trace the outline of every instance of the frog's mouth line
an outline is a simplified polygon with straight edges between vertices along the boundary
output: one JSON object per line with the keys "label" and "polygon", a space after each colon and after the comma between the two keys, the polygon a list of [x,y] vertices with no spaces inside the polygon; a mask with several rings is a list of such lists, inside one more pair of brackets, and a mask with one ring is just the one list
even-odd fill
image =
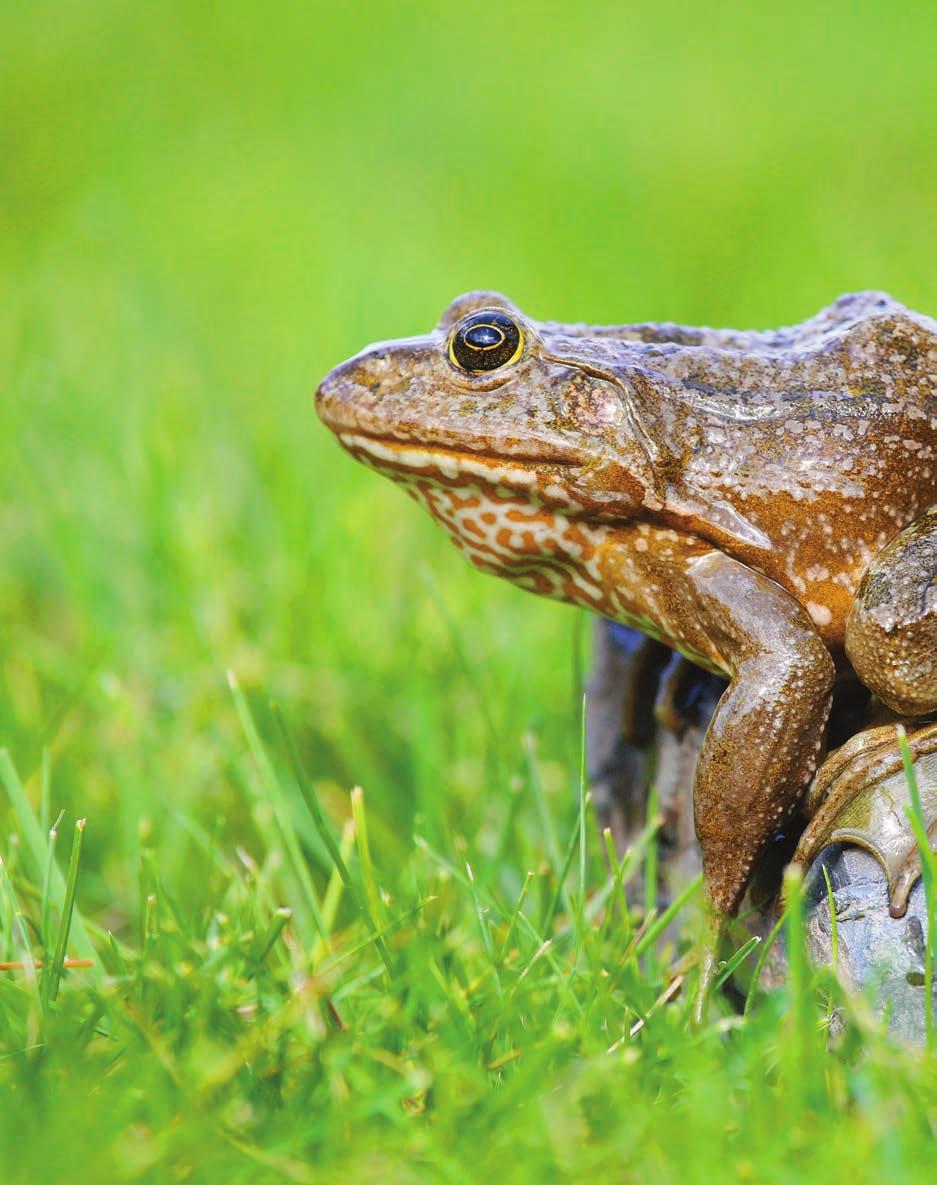
{"label": "frog's mouth line", "polygon": [[567,455],[506,455],[496,456],[466,449],[454,449],[434,444],[403,442],[364,433],[340,432],[338,436],[343,446],[357,457],[374,466],[391,468],[398,474],[402,472],[430,476],[436,473],[453,482],[472,477],[496,485],[532,488],[542,484],[544,466],[568,469],[578,468],[582,463],[579,457]]}

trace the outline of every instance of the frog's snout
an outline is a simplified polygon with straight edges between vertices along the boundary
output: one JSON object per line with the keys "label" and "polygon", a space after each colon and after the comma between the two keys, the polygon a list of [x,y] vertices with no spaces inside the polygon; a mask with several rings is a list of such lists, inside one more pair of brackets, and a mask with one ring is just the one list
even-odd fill
{"label": "frog's snout", "polygon": [[320,381],[315,391],[314,399],[317,412],[322,419],[326,419],[326,413],[329,402],[333,395],[333,390],[331,384],[331,372]]}
{"label": "frog's snout", "polygon": [[368,390],[367,376],[362,374],[359,359],[354,358],[337,366],[322,379],[315,392],[315,404],[318,415],[325,424],[334,431],[355,426],[357,409]]}
{"label": "frog's snout", "polygon": [[337,398],[337,386],[333,377],[335,372],[331,371],[322,379],[315,391],[315,405],[318,416],[329,427],[333,426],[332,414]]}
{"label": "frog's snout", "polygon": [[318,386],[315,398],[318,414],[325,424],[334,432],[362,430],[380,434],[390,429],[411,412],[411,392],[434,367],[439,344],[432,338],[412,338],[372,345],[330,371]]}

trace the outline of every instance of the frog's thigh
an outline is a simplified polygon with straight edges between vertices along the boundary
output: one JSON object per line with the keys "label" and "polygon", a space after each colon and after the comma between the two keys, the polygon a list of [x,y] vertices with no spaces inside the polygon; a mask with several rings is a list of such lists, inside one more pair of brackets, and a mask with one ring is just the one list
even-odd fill
{"label": "frog's thigh", "polygon": [[937,508],[932,508],[895,536],[871,562],[861,581],[846,627],[846,649],[849,658],[862,681],[893,710],[903,715],[921,715],[937,709]]}
{"label": "frog's thigh", "polygon": [[833,662],[803,607],[773,581],[718,552],[710,552],[690,562],[685,571],[693,594],[696,625],[719,653],[731,681],[714,714],[698,761],[694,791],[694,814],[709,899],[722,910],[734,912],[742,898],[756,860],[798,802],[816,768],[824,734],[834,678]]}

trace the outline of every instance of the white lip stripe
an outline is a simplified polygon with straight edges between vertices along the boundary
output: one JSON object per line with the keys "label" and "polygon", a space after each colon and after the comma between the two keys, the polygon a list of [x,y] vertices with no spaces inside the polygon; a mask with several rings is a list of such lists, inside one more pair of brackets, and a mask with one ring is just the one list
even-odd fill
{"label": "white lip stripe", "polygon": [[538,484],[536,471],[519,466],[511,466],[461,453],[457,457],[443,450],[400,444],[388,445],[376,438],[357,434],[341,433],[340,440],[350,449],[368,454],[379,461],[417,471],[435,469],[445,477],[453,479],[464,476],[478,477],[493,484],[501,484],[515,489],[519,487],[535,488]]}

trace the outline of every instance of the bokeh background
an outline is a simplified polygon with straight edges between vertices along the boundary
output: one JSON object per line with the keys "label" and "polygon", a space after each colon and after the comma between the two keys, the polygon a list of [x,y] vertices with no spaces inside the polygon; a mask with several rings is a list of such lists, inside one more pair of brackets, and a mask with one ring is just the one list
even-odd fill
{"label": "bokeh background", "polygon": [[280,701],[321,797],[340,818],[351,784],[364,785],[385,871],[406,855],[412,833],[465,832],[482,848],[504,822],[528,732],[537,738],[546,793],[567,796],[578,766],[578,682],[589,639],[581,616],[474,573],[412,502],[340,453],[313,415],[312,390],[324,371],[371,340],[426,331],[453,295],[476,286],[502,289],[535,317],[603,322],[654,319],[760,328],[799,321],[846,290],[880,286],[921,311],[937,313],[937,5],[832,3],[471,3],[277,4],[42,0],[4,8],[0,77],[0,735],[34,796],[43,750],[51,755],[53,805],[90,817],[80,893],[86,913],[108,911],[118,932],[137,907],[135,854],[141,841],[156,845],[163,874],[193,910],[211,900],[212,880],[195,860],[182,816],[250,844],[242,739],[223,673],[235,670],[263,724],[268,696]]}

